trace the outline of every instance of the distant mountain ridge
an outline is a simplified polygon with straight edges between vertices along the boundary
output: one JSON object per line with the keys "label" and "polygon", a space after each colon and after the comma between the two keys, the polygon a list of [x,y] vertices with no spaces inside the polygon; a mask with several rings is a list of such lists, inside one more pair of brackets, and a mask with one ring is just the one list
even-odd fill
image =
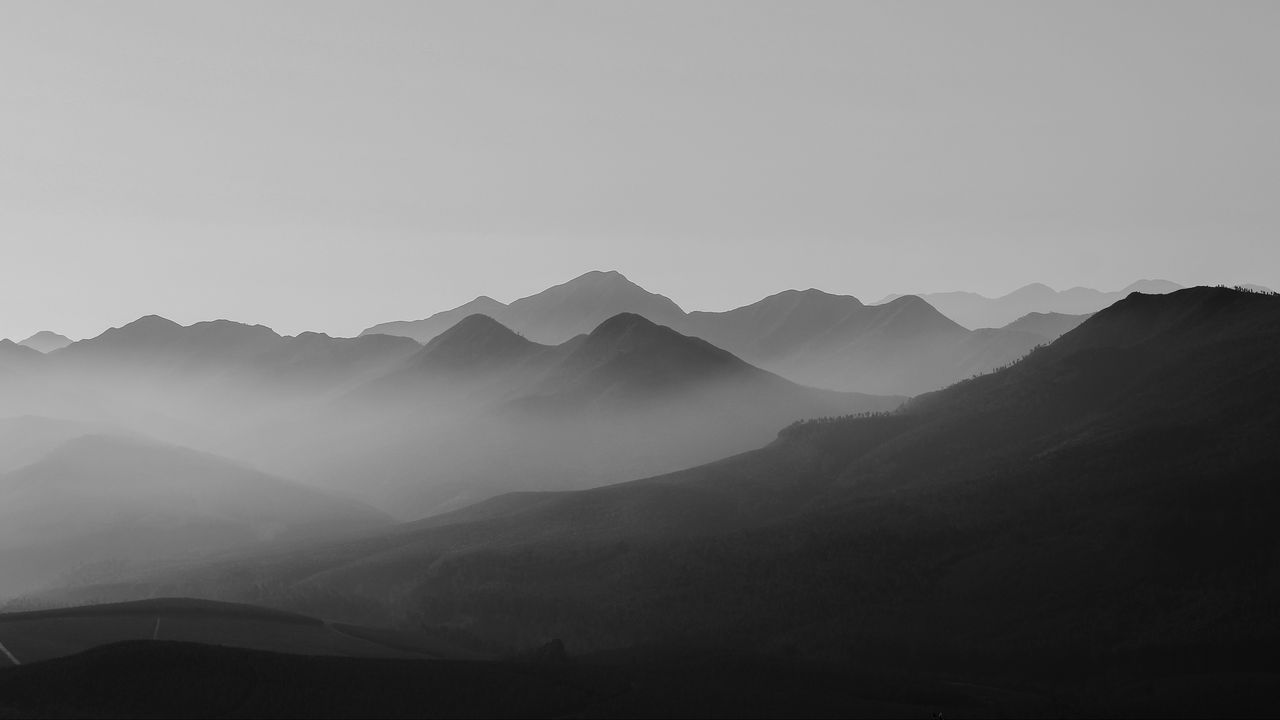
{"label": "distant mountain ridge", "polygon": [[364,330],[360,335],[381,333],[405,336],[425,343],[470,314],[484,314],[536,342],[555,345],[577,335],[588,333],[605,320],[623,312],[636,312],[660,324],[675,325],[684,314],[683,310],[668,298],[646,291],[616,271],[591,271],[566,282],[507,304],[482,296],[459,307],[436,314],[423,320],[385,323]]}
{"label": "distant mountain ridge", "polygon": [[39,351],[43,353],[47,353],[64,347],[72,343],[71,339],[59,334],[47,330],[36,333],[22,341],[19,344]]}
{"label": "distant mountain ridge", "polygon": [[836,390],[884,394],[916,394],[1012,361],[1046,339],[1041,335],[1016,331],[973,333],[911,295],[879,306],[866,306],[853,296],[829,294],[815,289],[783,291],[741,308],[723,312],[686,312],[668,298],[646,291],[616,271],[594,271],[506,306],[485,296],[458,308],[419,321],[386,323],[369,328],[365,333],[401,334],[425,343],[470,313],[483,312],[531,341],[554,344],[591,331],[605,319],[625,312],[638,315],[687,335],[700,337],[752,364],[802,384]]}
{"label": "distant mountain ridge", "polygon": [[[963,291],[919,294],[919,296],[964,327],[973,329],[1003,327],[1030,313],[1054,313],[1072,315],[1081,315],[1096,312],[1134,292],[1149,294],[1165,294],[1179,290],[1182,286],[1169,281],[1142,279],[1134,282],[1119,291],[1105,292],[1083,287],[1075,287],[1059,292],[1042,283],[1032,283],[997,298],[989,298],[977,293]],[[902,296],[895,294],[884,297],[879,304],[890,302]]]}

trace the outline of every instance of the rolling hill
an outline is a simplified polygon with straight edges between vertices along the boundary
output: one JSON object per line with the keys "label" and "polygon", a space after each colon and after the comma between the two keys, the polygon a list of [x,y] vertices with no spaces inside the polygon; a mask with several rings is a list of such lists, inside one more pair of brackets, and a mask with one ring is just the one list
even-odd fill
{"label": "rolling hill", "polygon": [[626,312],[638,313],[659,324],[676,325],[685,313],[675,303],[664,297],[647,291],[615,271],[591,271],[569,281],[507,304],[482,296],[457,308],[417,321],[384,323],[365,330],[361,335],[379,333],[406,336],[425,344],[467,316],[474,314],[487,315],[522,335],[540,343],[559,344],[577,335],[587,333],[612,316]]}
{"label": "rolling hill", "polygon": [[0,595],[11,596],[54,582],[79,582],[111,577],[123,570],[166,559],[206,556],[256,543],[333,537],[378,526],[387,520],[382,514],[357,503],[338,499],[208,454],[134,437],[88,435],[73,437],[34,462],[0,476],[0,557],[5,571],[0,576]]}
{"label": "rolling hill", "polygon": [[[928,293],[919,295],[945,315],[968,328],[981,328],[1002,327],[1030,313],[1053,313],[1079,315],[1098,311],[1134,292],[1149,294],[1166,294],[1181,289],[1180,285],[1169,281],[1144,279],[1135,282],[1118,291],[1106,292],[1084,287],[1075,287],[1059,292],[1042,283],[1032,283],[999,297],[991,298],[972,292],[956,292]],[[881,304],[897,299],[903,295],[890,295],[880,301]]]}

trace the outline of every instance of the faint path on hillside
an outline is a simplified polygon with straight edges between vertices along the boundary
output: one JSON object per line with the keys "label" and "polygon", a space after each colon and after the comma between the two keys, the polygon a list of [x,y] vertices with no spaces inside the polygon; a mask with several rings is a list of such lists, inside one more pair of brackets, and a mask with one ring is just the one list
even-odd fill
{"label": "faint path on hillside", "polygon": [[3,642],[0,642],[0,652],[15,666],[21,665],[21,662],[4,646]]}

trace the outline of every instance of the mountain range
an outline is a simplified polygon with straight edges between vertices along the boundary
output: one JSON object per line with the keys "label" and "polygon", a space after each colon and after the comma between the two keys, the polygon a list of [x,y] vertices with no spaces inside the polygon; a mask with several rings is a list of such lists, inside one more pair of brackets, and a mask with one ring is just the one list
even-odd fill
{"label": "mountain range", "polygon": [[506,306],[486,296],[420,321],[383,323],[362,333],[401,335],[426,343],[470,314],[485,314],[533,341],[557,344],[589,331],[606,318],[622,313],[636,314],[687,335],[702,338],[758,366],[805,385],[837,390],[887,394],[918,394],[1013,361],[1037,345],[1056,339],[1060,327],[1041,324],[974,332],[963,327],[912,295],[869,307],[853,297],[813,290],[782,292],[747,306],[724,312],[685,312],[668,298],[648,292],[619,273],[594,271]]}
{"label": "mountain range", "polygon": [[33,335],[18,343],[19,344],[39,351],[45,353],[65,347],[73,342],[71,339],[59,334],[49,331],[40,331]]}
{"label": "mountain range", "polygon": [[780,426],[804,417],[894,409],[905,397],[836,392],[803,387],[751,365],[728,352],[626,312],[556,346],[532,342],[485,315],[469,315],[423,347],[409,338],[375,334],[336,339],[313,332],[284,337],[266,327],[219,320],[184,326],[153,315],[45,354],[11,343],[0,349],[9,360],[0,376],[7,415],[54,418],[213,453],[328,492],[361,499],[408,519],[516,489],[574,489],[695,465],[766,441]]}
{"label": "mountain range", "polygon": [[[966,328],[988,328],[1003,327],[1030,313],[1053,313],[1080,315],[1096,312],[1134,292],[1149,294],[1166,294],[1182,288],[1171,281],[1143,279],[1135,282],[1118,291],[1106,292],[1084,287],[1075,287],[1059,292],[1041,283],[1029,284],[1000,297],[990,298],[971,292],[929,293],[918,295],[946,315]],[[888,295],[879,304],[891,302],[902,295]]]}

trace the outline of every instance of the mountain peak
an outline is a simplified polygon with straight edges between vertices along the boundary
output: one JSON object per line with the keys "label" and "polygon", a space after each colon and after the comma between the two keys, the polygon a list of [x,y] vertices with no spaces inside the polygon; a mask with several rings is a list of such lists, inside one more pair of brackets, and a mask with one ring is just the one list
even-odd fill
{"label": "mountain peak", "polygon": [[146,329],[161,328],[166,329],[183,327],[181,325],[160,315],[150,314],[139,318],[116,329]]}
{"label": "mountain peak", "polygon": [[47,330],[43,330],[34,334],[17,344],[45,353],[65,347],[73,342],[71,339],[59,334]]}
{"label": "mountain peak", "polygon": [[568,281],[552,287],[547,292],[558,290],[574,292],[581,291],[594,293],[612,291],[634,291],[647,292],[620,272],[613,270],[605,271],[593,270],[582,274]]}
{"label": "mountain peak", "polygon": [[418,355],[417,363],[459,369],[481,364],[489,364],[524,355],[543,347],[528,340],[493,318],[483,314],[476,313],[468,316],[430,341]]}
{"label": "mountain peak", "polygon": [[1136,281],[1125,287],[1121,292],[1126,295],[1135,292],[1140,292],[1146,294],[1166,294],[1182,289],[1182,286],[1167,280],[1157,279],[1146,279],[1144,278]]}
{"label": "mountain peak", "polygon": [[620,281],[631,282],[627,277],[617,270],[591,270],[580,275],[569,282],[585,281],[589,280]]}
{"label": "mountain peak", "polygon": [[663,327],[638,314],[630,312],[623,312],[606,319],[589,334],[590,337],[603,337],[619,335],[637,329],[647,330]]}

